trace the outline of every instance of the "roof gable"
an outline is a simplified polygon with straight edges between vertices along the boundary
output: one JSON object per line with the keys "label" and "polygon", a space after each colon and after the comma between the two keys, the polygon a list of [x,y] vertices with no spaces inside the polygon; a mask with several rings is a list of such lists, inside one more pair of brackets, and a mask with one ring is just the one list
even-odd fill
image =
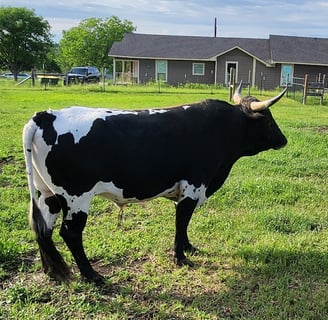
{"label": "roof gable", "polygon": [[[252,53],[247,51],[239,46],[235,46],[235,47],[230,48],[226,51],[220,52],[221,53],[217,54],[217,57],[222,56],[234,50],[239,50],[252,57],[256,59],[262,63],[268,66],[271,66],[271,62],[270,64],[269,59],[268,57],[266,61],[265,61],[261,58],[258,56],[256,56]],[[263,56],[264,58],[264,55]]]}

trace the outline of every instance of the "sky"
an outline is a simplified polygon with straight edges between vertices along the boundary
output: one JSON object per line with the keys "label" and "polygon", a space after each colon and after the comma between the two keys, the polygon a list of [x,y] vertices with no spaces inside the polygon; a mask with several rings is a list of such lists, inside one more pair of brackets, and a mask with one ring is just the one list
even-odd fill
{"label": "sky", "polygon": [[200,0],[51,0],[0,0],[0,6],[25,7],[29,9],[34,9],[37,16],[41,16],[51,24],[51,32],[54,36],[53,40],[58,43],[61,38],[63,30],[67,30],[78,25],[81,20],[94,17],[105,19],[113,15],[118,16],[121,20],[128,19],[136,26],[136,33],[198,36],[214,36],[214,19],[217,18],[217,36],[226,37],[261,38],[268,38],[269,34],[328,38],[328,0],[208,0],[204,1]]}

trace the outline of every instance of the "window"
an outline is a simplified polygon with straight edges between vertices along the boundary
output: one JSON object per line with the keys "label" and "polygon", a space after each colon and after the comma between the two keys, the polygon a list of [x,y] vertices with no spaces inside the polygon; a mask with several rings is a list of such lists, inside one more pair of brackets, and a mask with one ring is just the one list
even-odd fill
{"label": "window", "polygon": [[203,63],[193,63],[192,75],[199,75],[203,76],[205,73],[205,64]]}
{"label": "window", "polygon": [[280,85],[283,86],[289,85],[293,83],[293,65],[285,65],[283,64],[281,68],[281,76]]}
{"label": "window", "polygon": [[156,81],[161,81],[166,82],[167,80],[167,60],[156,60]]}

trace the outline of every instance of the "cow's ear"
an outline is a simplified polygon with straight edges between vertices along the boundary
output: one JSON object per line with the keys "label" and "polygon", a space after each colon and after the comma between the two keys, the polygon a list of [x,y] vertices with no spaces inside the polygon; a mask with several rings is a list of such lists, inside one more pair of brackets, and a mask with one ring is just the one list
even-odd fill
{"label": "cow's ear", "polygon": [[254,112],[253,110],[250,116],[251,118],[255,120],[260,119],[265,117],[265,115],[262,110],[262,112]]}
{"label": "cow's ear", "polygon": [[254,120],[259,119],[264,117],[265,115],[263,111],[261,112],[254,111],[248,106],[242,104],[240,107],[245,115],[249,118]]}

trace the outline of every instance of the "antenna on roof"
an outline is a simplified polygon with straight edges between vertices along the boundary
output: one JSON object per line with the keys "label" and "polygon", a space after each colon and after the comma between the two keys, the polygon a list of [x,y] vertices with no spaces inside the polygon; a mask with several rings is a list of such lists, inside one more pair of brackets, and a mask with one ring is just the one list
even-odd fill
{"label": "antenna on roof", "polygon": [[214,36],[216,39],[217,35],[217,19],[215,16],[214,23]]}

